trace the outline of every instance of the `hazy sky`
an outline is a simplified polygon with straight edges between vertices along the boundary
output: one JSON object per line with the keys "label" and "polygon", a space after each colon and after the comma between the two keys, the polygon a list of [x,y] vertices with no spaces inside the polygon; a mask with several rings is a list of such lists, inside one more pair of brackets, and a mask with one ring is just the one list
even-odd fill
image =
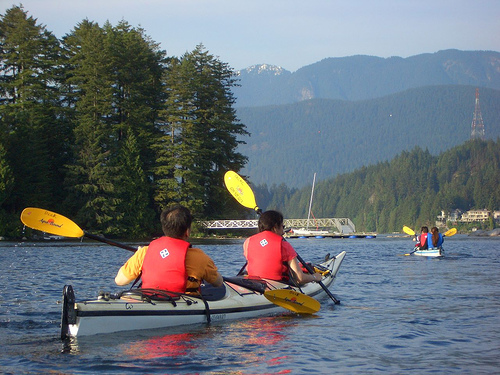
{"label": "hazy sky", "polygon": [[179,56],[194,49],[197,44],[203,43],[209,52],[236,70],[263,63],[277,65],[291,71],[329,57],[341,57],[361,54],[383,57],[398,56],[405,57],[447,49],[500,51],[500,0],[273,0],[23,0],[18,2],[0,0],[0,15],[14,5],[22,4],[25,10],[59,38],[68,33],[84,18],[102,25],[108,20],[113,26],[123,19],[134,27],[140,27],[171,56]]}

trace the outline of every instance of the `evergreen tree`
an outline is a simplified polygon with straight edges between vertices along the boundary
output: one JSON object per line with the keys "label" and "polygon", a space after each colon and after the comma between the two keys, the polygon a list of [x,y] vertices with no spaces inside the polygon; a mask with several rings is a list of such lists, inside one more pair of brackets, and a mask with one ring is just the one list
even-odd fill
{"label": "evergreen tree", "polygon": [[118,157],[114,159],[119,177],[119,188],[120,206],[117,211],[125,215],[115,225],[115,232],[142,237],[158,225],[154,217],[151,183],[155,158],[155,154],[152,146],[160,134],[157,127],[159,109],[164,99],[164,93],[162,85],[162,76],[164,68],[165,52],[158,49],[158,45],[145,36],[142,29],[131,28],[126,22],[122,21],[115,28],[105,24],[108,47],[110,51],[115,82],[113,86],[113,104],[114,112],[110,121],[115,134]]}
{"label": "evergreen tree", "polygon": [[68,154],[69,134],[69,126],[61,111],[60,98],[58,93],[60,45],[56,37],[42,26],[36,23],[36,19],[29,17],[22,7],[15,6],[6,11],[0,22],[0,113],[0,118],[3,144],[7,151],[7,159],[15,177],[15,185],[9,198],[3,206],[12,213],[18,212],[27,205],[38,205],[56,208],[62,200],[63,191],[53,187],[60,186],[63,179],[62,165],[66,162]]}
{"label": "evergreen tree", "polygon": [[123,213],[123,218],[118,222],[114,223],[114,229],[111,230],[113,234],[133,238],[144,238],[151,234],[151,230],[158,226],[150,200],[150,186],[141,161],[141,151],[135,136],[129,132],[127,136],[123,141],[118,160],[118,164],[122,167],[118,179],[117,192],[120,198],[120,203],[118,211]]}
{"label": "evergreen tree", "polygon": [[155,154],[151,147],[159,133],[156,127],[158,120],[158,112],[164,101],[164,94],[162,78],[165,62],[165,52],[158,49],[158,45],[154,43],[145,36],[143,30],[133,28],[123,20],[115,28],[106,23],[107,47],[110,53],[111,67],[114,81],[113,88],[113,106],[114,110],[110,122],[115,130],[117,140],[120,141],[125,138],[124,133],[133,132],[140,151],[141,160],[151,177],[151,169],[154,164]]}
{"label": "evergreen tree", "polygon": [[14,177],[11,170],[6,157],[6,151],[1,142],[0,143],[0,237],[8,233],[8,228],[13,226],[9,223],[12,223],[11,216],[4,207],[4,202],[6,202],[10,196],[12,192],[14,185]]}
{"label": "evergreen tree", "polygon": [[14,183],[14,177],[11,170],[6,157],[6,151],[1,142],[0,144],[0,207],[2,207],[3,203],[7,200],[13,189]]}
{"label": "evergreen tree", "polygon": [[[102,29],[98,24],[84,20],[70,35],[65,37],[64,41],[68,56],[70,90],[73,94],[76,112],[75,131],[75,162],[68,166],[68,184],[72,191],[71,200],[79,214],[80,219],[89,227],[99,228],[106,233],[143,233],[150,228],[151,209],[132,217],[140,219],[144,214],[150,219],[142,221],[143,229],[138,229],[138,221],[132,220],[131,212],[150,206],[152,201],[150,190],[145,182],[152,178],[151,172],[154,161],[154,154],[151,146],[159,133],[155,126],[162,97],[161,81],[163,52],[157,50],[157,46],[144,36],[142,30],[133,29],[124,21],[114,28],[107,22]],[[142,183],[141,189],[136,190],[137,183]]]}
{"label": "evergreen tree", "polygon": [[68,56],[69,83],[76,99],[74,132],[75,136],[75,144],[74,151],[75,159],[68,167],[67,185],[69,189],[68,204],[71,204],[74,212],[78,212],[77,216],[80,223],[88,228],[98,228],[106,232],[112,220],[117,219],[115,212],[119,199],[114,188],[116,180],[117,170],[112,161],[115,145],[116,136],[109,124],[109,120],[113,112],[113,85],[111,60],[109,51],[106,47],[106,35],[104,31],[98,24],[84,20],[72,32],[63,39]]}
{"label": "evergreen tree", "polygon": [[205,51],[203,46],[199,45],[190,53],[186,53],[180,60],[172,59],[165,81],[168,96],[165,109],[162,114],[165,122],[161,127],[163,135],[155,147],[158,153],[156,174],[155,199],[161,207],[174,202],[185,204],[197,215],[216,217],[226,210],[231,200],[222,184],[224,173],[228,170],[240,171],[246,161],[245,157],[236,151],[237,147],[241,142],[236,138],[247,134],[244,125],[239,123],[233,108],[234,100],[231,89],[236,83],[233,72],[227,65]]}

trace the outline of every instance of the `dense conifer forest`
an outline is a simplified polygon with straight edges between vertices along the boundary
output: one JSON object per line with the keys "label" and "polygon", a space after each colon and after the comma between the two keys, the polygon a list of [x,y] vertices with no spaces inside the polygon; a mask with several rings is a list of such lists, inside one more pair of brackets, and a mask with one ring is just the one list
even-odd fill
{"label": "dense conifer forest", "polygon": [[179,58],[169,57],[139,28],[134,28],[124,21],[115,26],[84,20],[60,40],[19,6],[12,6],[0,20],[0,236],[20,236],[21,228],[19,216],[24,207],[34,206],[57,212],[72,219],[85,229],[115,236],[136,238],[159,233],[158,213],[169,204],[180,203],[189,207],[197,218],[225,216],[234,211],[236,204],[228,195],[221,182],[227,169],[240,170],[247,158],[237,151],[238,137],[246,134],[245,126],[239,122],[233,109],[234,99],[231,89],[235,84],[235,74],[229,66],[212,55],[201,45]]}
{"label": "dense conifer forest", "polygon": [[[436,218],[442,211],[449,212],[453,210],[487,209],[491,211],[500,210],[500,138],[495,141],[472,140],[435,156],[418,147],[410,151],[404,151],[390,161],[362,167],[353,172],[340,175],[335,178],[322,181],[316,184],[312,208],[312,212],[315,217],[349,217],[355,224],[357,230],[384,233],[400,231],[404,224],[416,228],[425,224],[434,225]],[[307,218],[311,193],[311,185],[300,190],[290,189],[283,185],[277,186],[259,185],[255,190],[263,208],[281,210],[288,218]]]}

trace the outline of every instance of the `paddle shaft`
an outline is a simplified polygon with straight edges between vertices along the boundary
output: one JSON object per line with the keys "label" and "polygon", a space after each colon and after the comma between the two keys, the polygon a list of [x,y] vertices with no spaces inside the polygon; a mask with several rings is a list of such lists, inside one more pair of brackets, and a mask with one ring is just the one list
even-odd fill
{"label": "paddle shaft", "polygon": [[[327,287],[326,287],[322,281],[319,281],[318,283],[323,289],[326,293],[332,300],[335,304],[339,304],[340,302],[341,301],[337,300]],[[310,265],[305,262],[297,252],[297,258],[302,265],[306,268],[308,272],[312,275],[314,274],[314,270],[312,269]]]}
{"label": "paddle shaft", "polygon": [[411,255],[419,249],[416,247],[415,248],[412,252],[405,254],[404,255],[406,256]]}
{"label": "paddle shaft", "polygon": [[84,231],[84,236],[97,241],[109,244],[110,245],[122,248],[129,251],[136,252],[137,250],[136,248],[117,242],[111,240],[101,236],[89,233],[88,233]]}

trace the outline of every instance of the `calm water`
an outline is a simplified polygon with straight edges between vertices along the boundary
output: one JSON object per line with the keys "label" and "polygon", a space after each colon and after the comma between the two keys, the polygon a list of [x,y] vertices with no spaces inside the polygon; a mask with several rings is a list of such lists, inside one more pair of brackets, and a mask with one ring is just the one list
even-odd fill
{"label": "calm water", "polygon": [[[1,289],[0,294],[0,372],[16,374],[39,373],[88,374],[100,373],[223,374],[297,374],[309,372],[328,374],[389,373],[487,374],[500,373],[500,238],[473,238],[457,235],[445,241],[446,256],[443,260],[401,255],[410,252],[413,243],[407,238],[345,239],[297,239],[289,240],[305,260],[321,260],[328,251],[335,255],[346,249],[347,253],[332,291],[342,303],[336,306],[326,298],[318,315],[306,317],[285,315],[218,324],[150,332],[138,332],[83,338],[65,344],[59,339],[60,303],[63,285],[73,284],[77,300],[95,297],[100,290],[117,291],[113,281],[117,270],[131,253],[108,245],[51,243],[19,243],[0,242]],[[204,243],[200,246],[213,257],[224,275],[233,276],[242,265],[241,240]]]}

